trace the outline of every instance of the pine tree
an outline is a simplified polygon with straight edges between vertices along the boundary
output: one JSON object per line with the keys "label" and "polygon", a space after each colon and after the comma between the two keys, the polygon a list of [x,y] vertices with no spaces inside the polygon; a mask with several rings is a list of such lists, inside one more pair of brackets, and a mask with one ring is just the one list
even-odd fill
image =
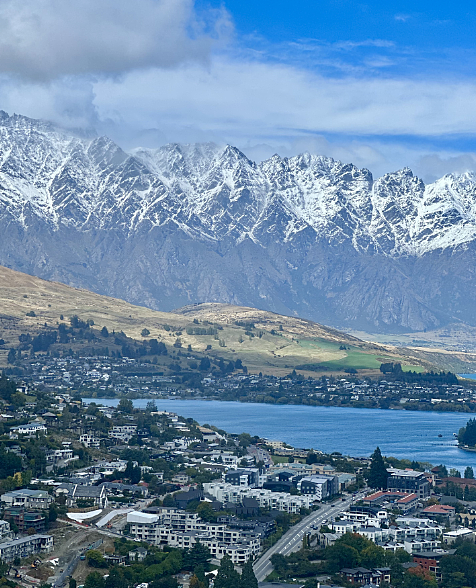
{"label": "pine tree", "polygon": [[387,483],[388,475],[386,467],[379,447],[378,446],[371,456],[371,463],[367,478],[368,484],[371,488],[378,489],[387,489]]}
{"label": "pine tree", "polygon": [[470,479],[474,479],[474,472],[472,467],[471,466],[467,466],[464,473],[464,478]]}
{"label": "pine tree", "polygon": [[251,559],[245,564],[242,570],[240,588],[258,588],[258,582],[253,569],[253,565]]}
{"label": "pine tree", "polygon": [[240,582],[241,578],[239,574],[235,571],[234,566],[231,559],[227,554],[222,559],[214,584],[214,588],[236,588],[240,586]]}

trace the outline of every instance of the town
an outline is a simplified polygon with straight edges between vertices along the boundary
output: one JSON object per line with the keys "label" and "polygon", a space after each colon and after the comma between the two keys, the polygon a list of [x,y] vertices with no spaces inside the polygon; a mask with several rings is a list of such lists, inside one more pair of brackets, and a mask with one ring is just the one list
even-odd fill
{"label": "town", "polygon": [[[150,399],[145,410],[134,409],[132,401],[124,396],[115,408],[89,402],[38,379],[43,385],[17,383],[3,376],[0,381],[1,412],[0,417],[0,478],[2,517],[0,524],[0,559],[7,564],[4,574],[25,586],[80,584],[93,588],[105,581],[105,588],[116,588],[110,577],[131,581],[124,568],[133,567],[137,583],[158,586],[224,586],[222,576],[231,571],[262,586],[292,583],[302,586],[413,586],[416,577],[424,586],[445,585],[447,576],[474,545],[476,533],[476,480],[470,467],[463,476],[456,470],[382,456],[377,448],[372,457],[331,455],[303,448],[294,448],[277,439],[235,435],[158,408],[158,400]],[[86,373],[104,373],[98,364],[90,364]],[[155,576],[145,571],[157,568]],[[74,379],[72,368],[67,373]]]}
{"label": "town", "polygon": [[75,357],[56,357],[48,355],[37,355],[34,360],[26,358],[19,363],[23,369],[7,368],[6,373],[18,377],[27,385],[40,390],[76,393],[81,397],[108,398],[126,395],[131,398],[207,398],[234,401],[279,404],[301,404],[313,406],[327,405],[349,407],[470,412],[476,411],[476,389],[471,382],[444,377],[440,379],[436,376],[433,380],[429,377],[422,381],[404,381],[382,373],[379,379],[350,374],[345,377],[326,375],[304,377],[294,371],[284,377],[246,373],[238,359],[238,365],[230,365],[216,360],[216,366],[205,360],[201,362],[191,355],[181,354],[180,358],[188,364],[188,370],[182,369],[177,364],[175,372],[158,371],[155,365],[147,361],[125,357],[119,358],[107,356]]}

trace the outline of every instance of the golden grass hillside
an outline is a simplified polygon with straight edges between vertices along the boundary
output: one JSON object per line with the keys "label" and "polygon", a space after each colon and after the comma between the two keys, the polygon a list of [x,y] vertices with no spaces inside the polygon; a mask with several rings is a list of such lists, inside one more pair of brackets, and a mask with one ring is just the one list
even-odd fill
{"label": "golden grass hillside", "polygon": [[[109,331],[123,331],[127,336],[138,340],[155,338],[171,347],[179,339],[184,351],[190,344],[192,352],[236,360],[240,358],[250,371],[284,375],[297,366],[305,373],[315,373],[322,365],[328,373],[341,373],[352,368],[365,373],[378,370],[380,363],[387,361],[400,361],[409,368],[421,370],[430,364],[414,359],[409,360],[394,348],[375,345],[307,320],[244,307],[213,303],[188,306],[171,313],[157,311],[55,282],[50,282],[0,266],[0,336],[5,342],[0,358],[0,365],[6,365],[7,350],[18,343],[20,333],[38,334],[45,326],[56,327],[61,322],[68,322],[70,316],[77,315],[82,319],[94,321],[94,328],[99,330],[105,325]],[[214,331],[207,335],[204,331]]]}

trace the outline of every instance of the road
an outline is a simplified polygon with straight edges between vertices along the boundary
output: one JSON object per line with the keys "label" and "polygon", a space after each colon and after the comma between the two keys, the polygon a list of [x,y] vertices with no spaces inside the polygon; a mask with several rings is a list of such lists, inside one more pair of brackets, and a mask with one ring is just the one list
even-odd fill
{"label": "road", "polygon": [[313,526],[320,528],[324,520],[333,517],[347,509],[352,503],[360,498],[360,495],[353,498],[350,495],[346,500],[333,503],[333,505],[321,505],[320,509],[312,513],[286,532],[281,539],[266,552],[263,555],[253,566],[255,574],[259,582],[264,581],[267,576],[274,570],[270,560],[272,556],[277,553],[284,555],[288,555],[294,551],[298,551],[301,547],[304,534],[311,532]]}

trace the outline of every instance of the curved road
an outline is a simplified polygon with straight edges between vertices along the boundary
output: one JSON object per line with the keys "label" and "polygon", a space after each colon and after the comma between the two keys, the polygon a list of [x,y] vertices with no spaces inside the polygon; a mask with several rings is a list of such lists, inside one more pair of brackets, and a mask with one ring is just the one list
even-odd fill
{"label": "curved road", "polygon": [[320,509],[312,513],[290,529],[282,536],[280,540],[267,551],[263,555],[260,559],[256,561],[253,567],[258,582],[262,582],[273,571],[273,567],[271,563],[271,556],[277,553],[284,555],[288,555],[294,551],[298,551],[301,547],[304,534],[310,532],[313,525],[321,526],[324,519],[328,519],[335,516],[344,511],[356,500],[360,499],[360,496],[353,497],[349,496],[345,501],[339,501],[332,504],[334,505],[322,505]]}

